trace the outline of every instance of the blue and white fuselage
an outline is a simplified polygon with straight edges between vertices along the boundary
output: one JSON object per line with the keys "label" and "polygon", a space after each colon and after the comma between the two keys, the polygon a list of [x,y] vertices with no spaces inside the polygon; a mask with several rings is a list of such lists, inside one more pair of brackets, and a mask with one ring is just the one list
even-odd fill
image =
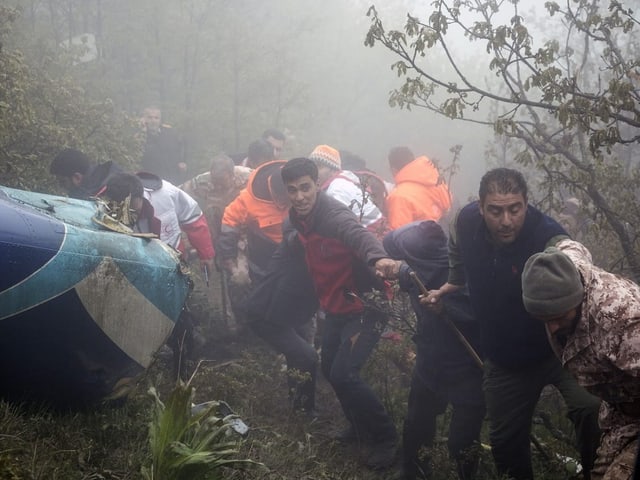
{"label": "blue and white fuselage", "polygon": [[91,220],[98,210],[95,202],[0,187],[0,365],[0,395],[7,397],[36,397],[56,403],[62,403],[97,399],[109,394],[114,385],[123,378],[134,375],[148,366],[154,353],[167,339],[179,316],[188,293],[188,279],[182,274],[177,254],[161,242],[103,230]]}

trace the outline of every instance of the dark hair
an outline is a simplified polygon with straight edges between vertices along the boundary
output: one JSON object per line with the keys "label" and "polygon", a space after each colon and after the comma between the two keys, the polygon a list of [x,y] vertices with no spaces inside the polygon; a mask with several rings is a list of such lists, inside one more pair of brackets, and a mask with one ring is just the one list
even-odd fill
{"label": "dark hair", "polygon": [[233,173],[234,167],[235,165],[233,160],[228,156],[224,154],[219,154],[214,157],[211,161],[210,172],[214,172],[217,176],[224,173]]}
{"label": "dark hair", "polygon": [[282,167],[281,174],[283,182],[286,184],[305,176],[310,176],[313,181],[317,183],[318,177],[318,169],[315,162],[305,157],[298,157],[290,160]]}
{"label": "dark hair", "polygon": [[255,168],[261,164],[274,159],[274,148],[267,140],[263,139],[258,139],[253,142],[249,145],[248,152],[247,156],[249,165]]}
{"label": "dark hair", "polygon": [[71,177],[76,173],[87,174],[91,167],[92,162],[85,154],[80,151],[75,149],[67,148],[58,153],[58,154],[53,160],[50,166],[50,173],[54,175],[58,175],[66,177]]}
{"label": "dark hair", "polygon": [[525,180],[522,174],[516,170],[502,167],[491,170],[484,174],[480,182],[479,193],[480,203],[484,202],[485,198],[489,193],[510,194],[522,194],[525,201],[527,200],[528,188]]}
{"label": "dark hair", "polygon": [[349,151],[345,150],[340,150],[339,152],[341,160],[341,168],[345,170],[355,171],[364,170],[366,169],[366,161],[361,157]]}
{"label": "dark hair", "polygon": [[144,190],[141,180],[136,175],[124,173],[119,173],[114,175],[107,181],[104,195],[110,199],[115,201],[120,202],[127,198],[130,194],[132,198],[143,198]]}
{"label": "dark hair", "polygon": [[261,138],[266,140],[267,138],[271,137],[278,140],[284,141],[287,139],[286,138],[283,132],[274,128],[270,128],[266,130],[263,133]]}
{"label": "dark hair", "polygon": [[395,170],[399,170],[414,160],[415,156],[409,148],[405,146],[398,146],[391,149],[388,155],[389,166]]}

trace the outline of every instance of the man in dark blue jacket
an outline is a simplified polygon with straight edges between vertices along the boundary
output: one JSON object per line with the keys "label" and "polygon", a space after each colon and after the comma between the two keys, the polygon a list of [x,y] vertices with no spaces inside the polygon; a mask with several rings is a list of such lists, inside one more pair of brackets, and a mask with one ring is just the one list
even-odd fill
{"label": "man in dark blue jacket", "polygon": [[415,274],[428,290],[440,288],[446,281],[448,273],[447,240],[441,226],[431,220],[408,224],[387,234],[382,244],[392,258],[406,262],[400,267],[399,280],[400,288],[408,293],[417,318],[416,333],[413,338],[416,345],[416,362],[412,377],[408,403],[408,410],[403,429],[402,462],[402,480],[413,480],[427,477],[430,470],[429,459],[421,460],[418,451],[424,446],[431,447],[435,436],[437,416],[443,414],[450,403],[453,408],[448,438],[449,455],[455,460],[460,480],[474,479],[478,463],[479,436],[485,413],[485,407],[482,389],[482,367],[457,336],[454,327],[461,333],[475,352],[480,352],[480,332],[479,325],[472,313],[468,295],[462,290],[443,298],[444,312],[436,313],[420,304],[419,297],[422,293],[410,274]]}
{"label": "man in dark blue jacket", "polygon": [[585,391],[562,366],[551,350],[543,324],[526,313],[522,300],[521,275],[525,263],[530,256],[568,237],[563,228],[554,220],[528,204],[526,183],[520,171],[504,168],[497,168],[486,173],[481,180],[478,201],[470,203],[461,210],[452,224],[449,240],[449,277],[447,283],[421,300],[426,304],[437,304],[443,295],[453,292],[467,285],[474,311],[481,325],[483,346],[486,359],[483,385],[490,424],[490,441],[498,473],[519,480],[533,479],[530,446],[531,419],[542,389],[549,384],[554,385],[562,395],[568,407],[568,416],[574,424],[585,478],[589,478],[599,440],[600,433],[597,424],[599,400]]}

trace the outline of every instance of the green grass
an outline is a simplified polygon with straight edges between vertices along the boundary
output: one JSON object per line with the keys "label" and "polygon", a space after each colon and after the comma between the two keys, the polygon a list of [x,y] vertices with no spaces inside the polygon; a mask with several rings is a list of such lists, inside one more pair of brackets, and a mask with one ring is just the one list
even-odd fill
{"label": "green grass", "polygon": [[[392,472],[375,473],[360,464],[361,452],[355,447],[345,446],[332,440],[331,435],[346,425],[332,390],[323,379],[319,379],[317,401],[320,417],[312,422],[303,415],[292,414],[288,403],[287,384],[282,359],[249,333],[240,337],[212,343],[204,352],[211,360],[201,363],[189,384],[176,389],[169,361],[157,361],[140,380],[128,400],[119,406],[100,405],[93,409],[74,413],[58,413],[39,407],[0,403],[0,480],[116,480],[224,478],[234,480],[376,480],[392,478]],[[410,375],[410,342],[382,340],[363,372],[390,411],[400,432],[404,415]],[[246,439],[240,442],[237,436],[229,436],[213,410],[211,423],[188,415],[188,404],[224,399],[251,429]],[[236,460],[248,459],[265,464],[264,468],[199,470],[185,478],[171,469],[186,458],[198,459],[199,467],[213,459]],[[453,479],[454,466],[449,462],[446,451],[448,412],[439,419],[438,439],[431,454],[435,464],[433,480]],[[554,459],[548,460],[533,449],[536,479],[555,480],[572,478],[562,464]],[[556,394],[546,392],[539,407],[548,412],[554,425],[570,436],[571,429]],[[533,429],[551,458],[556,452],[576,458],[577,453],[571,446],[553,437],[545,427],[536,424]],[[489,450],[484,450],[482,456],[478,480],[497,479]],[[174,466],[162,477],[158,468],[162,462]],[[225,451],[225,455],[206,455],[217,449]],[[167,409],[173,412],[171,418],[162,420]],[[487,443],[486,425],[482,435],[482,443]],[[163,429],[173,431],[171,435],[162,433]],[[213,424],[218,430],[206,429]],[[156,394],[148,394],[152,386]]]}

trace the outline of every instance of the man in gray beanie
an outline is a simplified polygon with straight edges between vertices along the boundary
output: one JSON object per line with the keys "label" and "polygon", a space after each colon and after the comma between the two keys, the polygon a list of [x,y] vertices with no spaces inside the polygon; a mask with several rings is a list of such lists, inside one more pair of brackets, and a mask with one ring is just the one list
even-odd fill
{"label": "man in gray beanie", "polygon": [[548,332],[551,345],[563,364],[586,389],[603,400],[599,420],[603,435],[595,464],[591,474],[591,479],[618,480],[631,479],[634,472],[640,427],[640,287],[629,280],[605,271],[593,265],[589,251],[580,243],[570,240],[562,240],[556,246],[531,256],[525,265],[522,276],[522,296],[525,307],[532,316],[544,322]]}
{"label": "man in gray beanie", "polygon": [[571,323],[577,320],[577,309],[583,300],[584,290],[580,274],[568,256],[556,247],[552,246],[547,248],[542,252],[532,255],[525,265],[522,278],[523,288],[523,302],[527,311],[535,318],[544,319],[548,330],[552,335],[566,333],[567,328],[576,326]]}

